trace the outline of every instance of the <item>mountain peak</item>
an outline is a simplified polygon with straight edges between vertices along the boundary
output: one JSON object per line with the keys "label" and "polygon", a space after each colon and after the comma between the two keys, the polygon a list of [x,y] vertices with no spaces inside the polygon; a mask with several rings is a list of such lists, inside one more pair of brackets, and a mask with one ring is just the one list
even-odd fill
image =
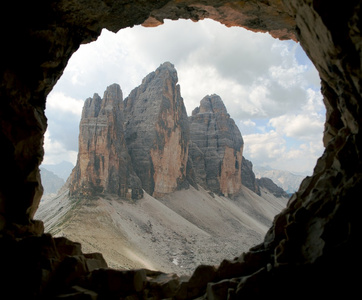
{"label": "mountain peak", "polygon": [[192,115],[194,115],[200,113],[215,113],[215,114],[219,113],[223,114],[227,114],[227,110],[220,96],[219,96],[215,94],[211,94],[213,95],[208,95],[203,98],[200,102],[200,106],[193,110]]}
{"label": "mountain peak", "polygon": [[127,145],[135,170],[141,181],[145,191],[154,196],[160,196],[172,192],[186,184],[188,149],[188,122],[187,115],[177,82],[177,72],[172,63],[165,62],[153,72],[147,75],[143,80],[141,85],[133,90],[124,102],[125,106],[124,110],[126,121],[125,133]]}
{"label": "mountain peak", "polygon": [[124,100],[123,99],[123,96],[122,91],[119,84],[115,83],[113,83],[113,84],[107,87],[105,92],[104,93],[104,99],[112,97],[110,98],[116,99],[120,101]]}
{"label": "mountain peak", "polygon": [[79,147],[77,163],[70,176],[69,185],[70,195],[79,196],[89,196],[91,197],[103,194],[115,194],[121,197],[131,199],[138,199],[142,197],[143,193],[140,181],[135,174],[132,167],[125,142],[123,125],[124,121],[122,92],[118,84],[114,84],[107,87],[102,100],[96,93],[93,98],[89,98],[85,101],[80,126],[79,143]]}
{"label": "mountain peak", "polygon": [[215,193],[224,195],[225,196],[237,194],[241,188],[241,169],[243,146],[243,140],[240,132],[234,121],[230,117],[222,100],[218,95],[213,94],[204,97],[200,102],[200,106],[194,109],[190,118],[190,136],[192,144],[189,152],[195,167],[196,179],[199,184]]}
{"label": "mountain peak", "polygon": [[162,64],[156,69],[155,74],[156,76],[160,76],[162,74],[167,77],[171,77],[174,81],[176,84],[178,81],[178,79],[177,72],[173,64],[169,62],[165,62]]}

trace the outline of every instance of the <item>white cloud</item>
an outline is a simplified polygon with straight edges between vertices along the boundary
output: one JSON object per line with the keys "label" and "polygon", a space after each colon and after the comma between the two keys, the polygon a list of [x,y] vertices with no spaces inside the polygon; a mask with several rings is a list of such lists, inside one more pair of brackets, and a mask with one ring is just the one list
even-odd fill
{"label": "white cloud", "polygon": [[249,159],[254,160],[260,162],[264,162],[265,164],[269,164],[281,157],[286,150],[285,141],[277,132],[272,130],[272,131],[266,133],[260,134],[249,134],[243,136],[245,145],[244,148],[244,153]]}
{"label": "white cloud", "polygon": [[[78,141],[79,125],[84,101],[82,100],[73,98],[65,94],[65,92],[53,91],[48,95],[45,113],[48,119],[48,126],[47,130],[48,134],[48,138],[52,140],[52,148],[45,149],[46,160],[49,153],[50,149],[54,150],[56,146],[64,152],[70,151],[77,152],[78,150]],[[71,154],[72,158],[75,155]]]}
{"label": "white cloud", "polygon": [[245,144],[243,156],[252,161],[255,166],[268,166],[275,169],[286,170],[296,173],[306,173],[311,174],[318,158],[321,154],[323,150],[323,146],[321,140],[319,143],[313,142],[288,145],[288,139],[281,134],[273,130],[268,132],[259,134],[248,134],[243,136]]}
{"label": "white cloud", "polygon": [[68,161],[72,163],[74,166],[76,163],[77,155],[77,151],[70,150],[66,149],[62,143],[56,140],[52,139],[49,133],[49,131],[46,131],[44,138],[44,150],[46,154],[42,163],[45,164],[57,164],[63,161]]}
{"label": "white cloud", "polygon": [[324,124],[319,115],[316,114],[312,115],[300,114],[298,115],[285,115],[275,118],[270,119],[269,124],[275,128],[279,132],[286,135],[286,136],[298,139],[313,140],[317,139],[321,141],[322,140],[323,124]]}
{"label": "white cloud", "polygon": [[84,102],[83,100],[76,99],[66,95],[62,92],[53,92],[48,95],[47,99],[46,108],[47,111],[53,111],[59,113],[59,111],[66,113],[70,113],[80,117],[81,115],[82,110]]}

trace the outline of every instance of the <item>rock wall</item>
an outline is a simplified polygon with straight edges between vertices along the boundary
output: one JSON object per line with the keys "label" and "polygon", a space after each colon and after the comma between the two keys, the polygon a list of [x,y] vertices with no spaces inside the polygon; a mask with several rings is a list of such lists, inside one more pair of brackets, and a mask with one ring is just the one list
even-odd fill
{"label": "rock wall", "polygon": [[142,187],[140,181],[134,172],[125,141],[123,123],[124,123],[123,112],[123,99],[122,92],[118,84],[114,84],[106,88],[103,99],[97,94],[85,101],[80,122],[79,147],[77,162],[69,180],[69,190],[71,196],[94,196],[107,193],[119,195],[121,197],[129,199],[138,199],[142,197],[143,193]]}
{"label": "rock wall", "polygon": [[190,156],[194,165],[197,182],[202,186],[209,190],[222,195],[227,196],[236,194],[241,189],[241,168],[242,162],[243,140],[239,130],[227,112],[224,104],[219,96],[215,95],[203,97],[200,103],[200,106],[194,109],[189,119],[190,123],[190,137],[191,141],[190,152]]}
{"label": "rock wall", "polygon": [[241,174],[241,180],[242,184],[257,194],[260,195],[260,189],[255,175],[253,171],[253,166],[252,162],[243,157],[242,159]]}
{"label": "rock wall", "polygon": [[256,182],[259,188],[264,188],[266,189],[276,197],[280,197],[289,198],[289,196],[282,188],[278,186],[269,178],[261,177],[263,178],[256,179]]}
{"label": "rock wall", "polygon": [[167,62],[161,65],[156,71],[151,73],[143,80],[142,84],[131,92],[129,96],[125,99],[124,110],[126,125],[126,141],[135,171],[141,180],[143,188],[151,195],[158,197],[176,190],[186,184],[189,138],[189,129],[186,111],[180,92],[176,70],[171,63]]}
{"label": "rock wall", "polygon": [[[137,24],[158,25],[165,18],[186,18],[197,20],[209,17],[231,26],[241,26],[255,31],[270,32],[274,37],[298,40],[320,74],[325,105],[327,109],[324,138],[325,152],[317,163],[312,176],[305,179],[285,210],[277,216],[263,243],[233,261],[224,261],[214,274],[213,267],[199,268],[187,283],[176,286],[184,291],[183,300],[205,294],[210,298],[235,298],[276,297],[280,298],[301,297],[352,297],[359,292],[359,279],[355,272],[362,267],[358,245],[361,232],[358,215],[362,191],[361,92],[361,4],[359,0],[341,2],[318,0],[218,1],[178,0],[149,1],[137,0],[128,2],[95,0],[89,1],[61,0],[63,1],[29,2],[2,1],[1,8],[8,18],[0,18],[4,44],[0,70],[0,132],[2,168],[0,183],[1,277],[4,295],[10,292],[16,299],[18,294],[28,299],[43,294],[53,273],[47,271],[50,266],[56,266],[56,260],[43,260],[49,254],[54,257],[66,250],[59,248],[51,253],[37,241],[44,238],[41,223],[32,220],[42,193],[38,168],[43,158],[43,137],[47,123],[44,113],[46,97],[62,73],[70,57],[80,45],[96,39],[104,27],[114,31]],[[71,258],[59,269],[59,274],[69,274],[68,280],[58,281],[56,293],[67,293],[75,297],[68,288],[70,283],[80,284],[69,279],[77,278],[75,258]],[[90,287],[98,287],[104,297],[116,288],[111,282],[120,282],[118,274],[112,277],[106,271],[107,281],[94,274]],[[89,279],[89,270],[83,274]],[[95,297],[94,293],[88,292],[89,297]],[[141,291],[137,286],[136,295]]]}

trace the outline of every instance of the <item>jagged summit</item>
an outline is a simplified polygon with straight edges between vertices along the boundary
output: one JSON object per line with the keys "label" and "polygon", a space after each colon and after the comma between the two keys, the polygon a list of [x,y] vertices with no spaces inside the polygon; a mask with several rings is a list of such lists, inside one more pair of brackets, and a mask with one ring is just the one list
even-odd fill
{"label": "jagged summit", "polygon": [[85,101],[80,124],[79,149],[77,164],[72,173],[70,180],[70,195],[90,195],[113,194],[126,198],[138,199],[142,197],[144,189],[149,195],[159,198],[181,189],[199,185],[205,189],[222,196],[233,197],[239,193],[242,185],[242,171],[244,184],[255,193],[259,191],[252,169],[252,164],[243,163],[243,139],[237,126],[228,113],[221,97],[215,94],[205,96],[200,102],[200,106],[193,110],[192,116],[188,118],[181,94],[175,67],[169,62],[165,62],[143,79],[141,85],[131,91],[130,95],[123,101],[122,90],[118,84],[113,84],[107,87],[102,98],[97,94]]}
{"label": "jagged summit", "polygon": [[[161,81],[161,82],[166,79],[171,79],[175,85],[178,81],[177,71],[172,63],[168,62],[164,62],[154,71],[150,73],[142,80],[142,84],[140,85],[146,85],[155,80]],[[138,88],[133,89],[137,91]],[[132,94],[133,90],[131,93]]]}
{"label": "jagged summit", "polygon": [[219,95],[213,94],[212,95],[208,95],[203,98],[200,102],[200,106],[194,109],[192,113],[192,115],[194,115],[200,113],[220,113],[227,114],[227,110],[222,100]]}
{"label": "jagged summit", "polygon": [[122,92],[118,84],[114,84],[107,87],[102,100],[96,93],[92,98],[88,98],[84,104],[80,125],[79,142],[79,151],[76,165],[68,181],[70,194],[80,196],[92,196],[106,194],[114,194],[126,198],[139,199],[143,194],[140,180],[134,172],[125,142],[123,125],[124,121],[123,114],[123,99]]}
{"label": "jagged summit", "polygon": [[193,162],[198,184],[209,190],[220,195],[229,196],[236,195],[239,191],[241,187],[241,169],[243,146],[244,143],[240,132],[234,121],[230,117],[222,100],[219,96],[214,94],[210,96],[205,96],[200,102],[200,106],[193,110],[192,115],[189,117],[191,142],[189,154]]}
{"label": "jagged summit", "polygon": [[175,191],[186,184],[189,137],[189,128],[186,110],[180,92],[180,88],[177,84],[178,79],[176,70],[170,62],[164,63],[155,71],[146,76],[141,85],[133,90],[124,102],[124,109],[126,125],[126,141],[135,171],[141,180],[143,188],[150,194],[156,196],[160,196]]}

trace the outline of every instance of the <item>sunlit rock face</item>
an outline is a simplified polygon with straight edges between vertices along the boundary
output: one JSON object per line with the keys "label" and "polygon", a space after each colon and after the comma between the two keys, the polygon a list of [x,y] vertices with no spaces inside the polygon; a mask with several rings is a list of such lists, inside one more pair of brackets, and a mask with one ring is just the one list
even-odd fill
{"label": "sunlit rock face", "polygon": [[133,170],[125,142],[123,125],[124,121],[123,114],[123,101],[122,92],[119,85],[113,84],[106,89],[102,100],[97,93],[92,98],[88,98],[85,102],[80,123],[79,148],[77,163],[69,179],[69,187],[71,196],[94,196],[104,194],[114,194],[127,199],[138,199],[142,197],[143,193],[140,181]]}
{"label": "sunlit rock face", "polygon": [[126,141],[135,171],[141,180],[143,188],[150,194],[157,197],[170,193],[178,189],[182,186],[186,185],[189,138],[189,129],[186,111],[180,92],[180,88],[177,84],[178,79],[176,70],[171,63],[167,62],[161,65],[157,70],[151,73],[143,80],[141,85],[132,91],[125,101],[124,106]]}
{"label": "sunlit rock face", "polygon": [[[361,19],[361,1],[321,1],[293,0],[271,1],[166,1],[82,1],[64,0],[43,2],[29,1],[25,2],[3,1],[0,8],[8,17],[0,19],[4,43],[0,72],[0,110],[1,128],[0,133],[2,168],[0,180],[1,277],[4,296],[10,294],[15,298],[53,298],[60,295],[70,297],[75,294],[106,298],[117,287],[107,285],[111,278],[125,278],[110,271],[92,273],[93,268],[86,268],[80,255],[66,256],[64,248],[55,248],[52,240],[50,248],[43,247],[42,241],[50,236],[43,235],[41,225],[32,219],[39,203],[42,191],[38,167],[43,159],[43,138],[46,128],[45,105],[46,97],[61,75],[69,59],[81,44],[96,40],[103,27],[113,31],[137,24],[159,25],[164,18],[201,20],[208,17],[231,26],[241,26],[255,31],[269,32],[275,37],[298,40],[318,70],[321,78],[323,96],[327,111],[324,137],[325,151],[317,163],[312,176],[304,180],[298,192],[291,198],[287,207],[275,220],[263,243],[233,261],[224,261],[217,269],[213,267],[199,268],[190,279],[179,286],[178,299],[189,299],[207,294],[208,298],[253,299],[263,297],[288,298],[292,296],[330,298],[340,296],[352,298],[359,293],[359,281],[355,271],[361,268],[359,242],[361,234],[359,215],[362,190],[361,119]],[[117,297],[127,294],[133,297],[140,294],[147,280],[145,276],[139,275],[142,284],[132,288],[117,285],[120,291]],[[173,297],[177,292],[161,294],[161,287],[152,294],[156,298]],[[79,269],[83,270],[82,276],[91,280],[80,289]],[[134,278],[136,271],[126,278]],[[58,257],[64,257],[62,265]],[[84,291],[93,287],[96,291]],[[47,292],[54,294],[45,297]]]}
{"label": "sunlit rock face", "polygon": [[189,119],[190,123],[190,136],[191,140],[190,153],[198,183],[208,189],[218,194],[226,196],[234,195],[241,189],[241,171],[243,144],[243,140],[239,130],[234,121],[230,117],[222,100],[218,95],[211,95],[203,98],[200,103],[200,106],[194,109]]}

